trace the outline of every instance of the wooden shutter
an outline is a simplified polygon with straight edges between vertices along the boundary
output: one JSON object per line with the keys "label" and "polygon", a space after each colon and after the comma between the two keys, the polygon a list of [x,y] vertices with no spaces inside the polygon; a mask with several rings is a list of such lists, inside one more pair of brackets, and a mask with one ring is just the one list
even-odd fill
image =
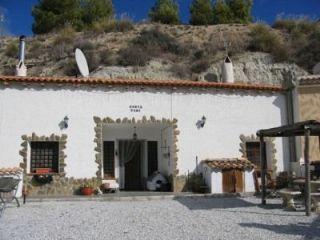
{"label": "wooden shutter", "polygon": [[156,141],[149,141],[147,142],[148,158],[148,176],[149,176],[154,172],[158,170],[158,142]]}
{"label": "wooden shutter", "polygon": [[115,170],[114,167],[115,169],[114,157],[115,145],[114,141],[105,141],[103,145],[104,150],[103,153],[104,159],[103,157],[103,162],[104,178],[108,179],[109,178],[114,178],[115,174],[114,175]]}

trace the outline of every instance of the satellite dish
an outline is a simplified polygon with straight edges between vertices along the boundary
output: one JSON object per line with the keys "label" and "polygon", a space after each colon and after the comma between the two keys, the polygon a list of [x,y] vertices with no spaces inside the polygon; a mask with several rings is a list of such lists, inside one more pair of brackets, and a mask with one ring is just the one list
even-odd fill
{"label": "satellite dish", "polygon": [[313,74],[316,75],[320,74],[320,63],[317,63],[313,68]]}
{"label": "satellite dish", "polygon": [[89,70],[86,58],[82,51],[81,50],[77,48],[75,51],[75,57],[78,68],[80,72],[83,77],[88,77],[89,75]]}

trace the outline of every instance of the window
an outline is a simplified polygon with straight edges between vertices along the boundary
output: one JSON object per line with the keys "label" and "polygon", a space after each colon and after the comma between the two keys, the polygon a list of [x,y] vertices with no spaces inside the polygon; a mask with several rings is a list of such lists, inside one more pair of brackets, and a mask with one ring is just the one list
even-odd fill
{"label": "window", "polygon": [[31,142],[31,161],[30,167],[31,165],[30,172],[32,173],[36,173],[40,171],[40,169],[46,169],[46,172],[57,173],[59,172],[59,143],[57,142]]}
{"label": "window", "polygon": [[[248,160],[252,162],[254,164],[259,168],[261,167],[260,161],[261,163],[260,156],[260,142],[246,142],[246,153]],[[266,144],[264,142],[264,148],[266,148]]]}
{"label": "window", "polygon": [[114,170],[115,165],[114,162],[114,156],[115,146],[114,141],[105,141],[103,147],[104,158],[103,162],[104,178],[106,179],[115,177]]}
{"label": "window", "polygon": [[148,154],[148,176],[149,176],[154,172],[158,170],[158,142],[156,141],[149,141],[147,142]]}

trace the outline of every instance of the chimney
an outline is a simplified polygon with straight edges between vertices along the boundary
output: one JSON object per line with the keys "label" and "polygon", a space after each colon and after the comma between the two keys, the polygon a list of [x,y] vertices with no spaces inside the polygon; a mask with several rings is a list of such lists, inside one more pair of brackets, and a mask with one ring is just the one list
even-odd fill
{"label": "chimney", "polygon": [[231,60],[229,56],[227,56],[224,61],[222,65],[222,82],[229,83],[234,83],[234,74],[233,65]]}
{"label": "chimney", "polygon": [[27,74],[27,69],[24,63],[25,57],[25,38],[26,38],[23,34],[19,39],[20,44],[19,45],[19,62],[17,66],[16,67],[16,75],[19,76],[26,76]]}

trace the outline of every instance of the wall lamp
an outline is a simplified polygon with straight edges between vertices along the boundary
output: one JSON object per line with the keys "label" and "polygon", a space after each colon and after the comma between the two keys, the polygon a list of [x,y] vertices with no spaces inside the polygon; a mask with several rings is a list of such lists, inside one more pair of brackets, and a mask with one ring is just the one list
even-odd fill
{"label": "wall lamp", "polygon": [[206,117],[204,116],[199,120],[197,121],[196,125],[198,129],[203,128],[205,125],[206,121]]}
{"label": "wall lamp", "polygon": [[69,119],[68,116],[65,116],[63,120],[59,123],[59,126],[61,130],[69,128],[68,127],[68,123]]}

